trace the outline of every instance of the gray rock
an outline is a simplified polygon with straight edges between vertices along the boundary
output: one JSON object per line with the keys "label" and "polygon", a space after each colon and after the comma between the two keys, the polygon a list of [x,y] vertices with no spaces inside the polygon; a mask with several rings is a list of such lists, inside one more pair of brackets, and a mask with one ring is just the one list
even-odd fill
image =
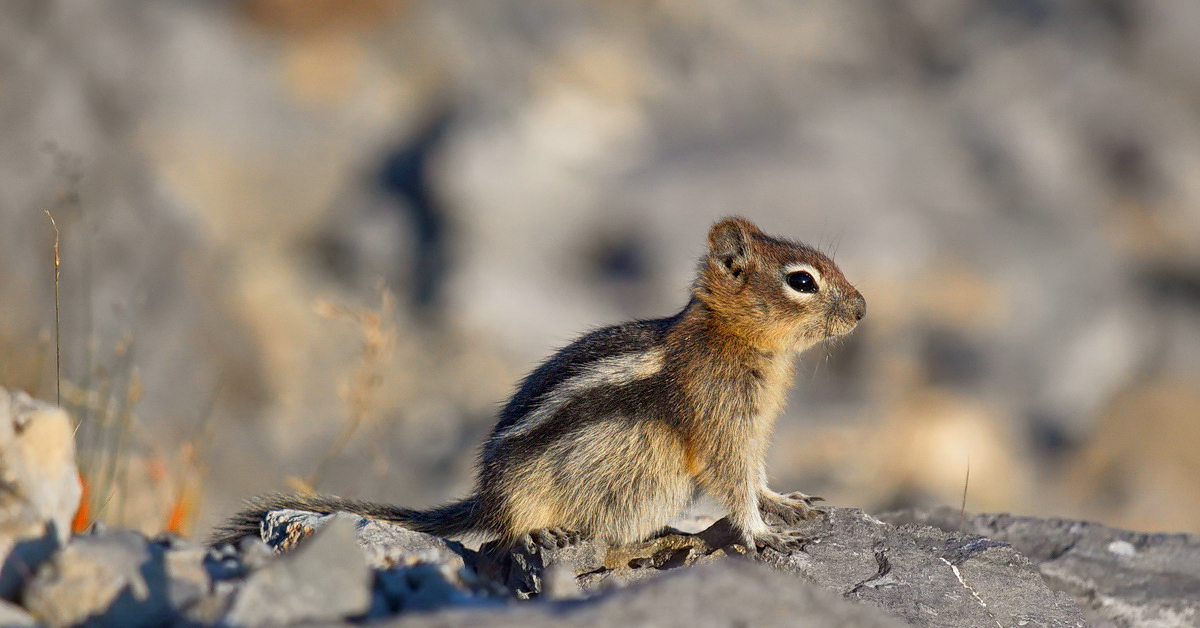
{"label": "gray rock", "polygon": [[370,609],[372,573],[357,546],[354,525],[344,518],[335,517],[292,552],[273,561],[250,575],[233,600],[225,621],[232,626],[251,626],[295,623],[303,621],[329,621],[364,615]]}
{"label": "gray rock", "polygon": [[75,538],[41,567],[24,592],[24,605],[39,622],[55,628],[80,625],[95,628],[110,626],[130,627],[159,626],[168,623],[175,614],[162,545],[150,543],[141,535],[133,532],[120,531],[97,536],[84,536]]}
{"label": "gray rock", "polygon": [[456,570],[464,566],[463,556],[469,552],[459,543],[408,529],[401,526],[346,513],[326,515],[296,510],[280,510],[267,513],[262,523],[262,536],[267,545],[278,551],[286,551],[334,518],[344,519],[352,525],[358,542],[369,565],[380,569],[421,564],[444,565]]}
{"label": "gray rock", "polygon": [[497,596],[507,596],[507,591],[480,577],[465,565],[468,560],[474,565],[476,553],[453,541],[407,529],[401,526],[346,513],[327,515],[295,510],[280,510],[267,513],[262,523],[262,535],[266,546],[280,552],[287,552],[301,544],[303,540],[336,521],[352,527],[358,545],[368,565],[374,569],[376,585],[369,616],[375,618],[408,611],[427,611],[452,606],[467,606],[494,603]]}
{"label": "gray rock", "polygon": [[1082,627],[1086,625],[1080,609],[1067,595],[1049,590],[1035,565],[1006,543],[974,535],[951,533],[927,527],[889,525],[856,509],[830,508],[827,516],[801,524],[796,529],[810,540],[799,550],[783,554],[767,549],[761,555],[763,562],[833,590],[848,598],[877,605],[901,616],[912,625],[931,627],[990,626],[1027,626]]}
{"label": "gray rock", "polygon": [[206,550],[202,546],[177,538],[148,539],[133,531],[116,531],[76,537],[42,566],[25,590],[24,603],[38,621],[51,626],[164,626],[211,595],[211,579],[204,563]]}
{"label": "gray rock", "polygon": [[397,568],[376,572],[377,590],[385,601],[390,614],[400,612],[430,611],[449,607],[478,606],[494,605],[499,603],[495,597],[490,599],[471,590],[462,583],[458,570],[453,570],[444,565],[422,564],[411,567]]}
{"label": "gray rock", "polygon": [[882,519],[898,524],[911,523],[931,526],[944,530],[963,530],[1010,544],[1036,564],[1044,581],[1053,589],[1067,593],[1079,604],[1092,624],[1099,627],[1120,626],[1192,627],[1200,625],[1200,538],[1186,534],[1149,534],[1120,530],[1089,522],[989,514],[961,517],[958,511],[946,508],[928,512],[903,511],[882,515]]}
{"label": "gray rock", "polygon": [[0,524],[0,555],[4,555],[3,564],[0,568],[0,598],[11,600],[15,599],[28,581],[33,577],[40,565],[52,556],[61,546],[58,534],[52,522],[9,521]]}
{"label": "gray rock", "polygon": [[209,595],[212,585],[212,579],[205,563],[207,549],[195,543],[186,542],[173,544],[165,549],[163,556],[165,572],[168,580],[168,600],[173,609],[185,610]]}
{"label": "gray rock", "polygon": [[559,600],[578,599],[583,597],[583,591],[571,566],[560,563],[552,563],[544,571],[542,575],[542,594],[552,600]]}
{"label": "gray rock", "polygon": [[248,537],[239,542],[236,553],[238,561],[243,569],[252,571],[266,566],[274,561],[276,554],[274,550],[260,539]]}
{"label": "gray rock", "polygon": [[410,530],[401,526],[368,519],[360,518],[356,524],[357,540],[369,563],[375,568],[385,568],[431,564],[442,566],[456,572],[464,567],[464,556],[469,552],[459,543],[431,535]]}
{"label": "gray rock", "polygon": [[[221,581],[244,577],[249,571],[241,554],[238,547],[232,544],[227,544],[222,546],[208,548],[203,559],[203,565],[212,581]],[[265,547],[261,541],[257,541],[259,545]],[[264,551],[269,552],[269,548]]]}
{"label": "gray rock", "polygon": [[[831,509],[828,515],[797,528],[810,540],[800,549],[784,554],[767,550],[757,557],[769,565],[829,588],[849,599],[873,603],[919,626],[1008,625],[1083,626],[1082,613],[1069,597],[1046,588],[1036,567],[1009,545],[973,535],[956,535],[928,528],[891,526],[855,510]],[[484,580],[499,585],[520,599],[544,595],[550,600],[590,596],[664,574],[681,567],[711,563],[745,551],[734,544],[728,521],[722,520],[698,534],[669,533],[645,542],[620,547],[587,541],[561,548],[523,547],[508,550],[486,543],[478,553],[464,552],[467,563]],[[380,576],[380,590],[389,611],[428,610],[478,601],[470,588],[454,578],[447,562],[439,568],[432,562],[426,570],[397,570]],[[280,512],[264,530],[269,542],[282,549],[324,524],[321,518],[310,513]],[[360,529],[373,529],[377,555],[398,555],[387,545],[392,538],[403,544],[423,536],[384,524],[341,514]],[[425,582],[422,592],[413,582]]]}
{"label": "gray rock", "polygon": [[[766,549],[757,558],[769,565],[830,589],[848,599],[866,602],[885,609],[918,626],[1085,626],[1081,611],[1068,596],[1052,591],[1043,583],[1037,568],[1009,545],[973,535],[955,535],[929,528],[897,527],[872,518],[859,510],[831,508],[828,516],[801,525],[797,530],[809,539],[802,548],[785,554]],[[733,537],[727,520],[722,520],[697,535],[673,533],[642,543],[617,548],[587,541],[567,548],[534,548],[533,552],[520,548],[499,556],[481,547],[478,567],[482,576],[496,578],[521,598],[551,591],[546,574],[552,567],[571,569],[580,588],[589,593],[657,576],[680,567],[709,563],[743,553],[742,547],[729,544]]]}
{"label": "gray rock", "polygon": [[16,605],[6,601],[0,600],[0,627],[7,628],[14,627],[35,626],[36,623],[32,616],[24,609]]}
{"label": "gray rock", "polygon": [[23,585],[58,546],[65,541],[81,497],[81,491],[75,459],[73,430],[67,414],[57,407],[32,399],[23,392],[10,392],[0,387],[0,559],[4,560],[0,574],[0,598],[14,599]]}
{"label": "gray rock", "polygon": [[[886,515],[887,522],[853,509],[829,508],[827,515],[795,528],[806,540],[799,549],[783,553],[767,549],[753,558],[786,574],[797,587],[801,581],[819,585],[847,599],[883,609],[916,626],[1086,626],[1088,620],[1099,626],[1192,626],[1200,612],[1200,542],[1193,536],[1125,532],[1080,522],[986,515],[959,520],[958,513],[947,510],[924,514],[905,513]],[[345,515],[326,517],[294,512],[278,522],[305,522],[302,537],[339,520],[359,531],[370,529],[377,556],[413,556],[384,562],[417,564],[378,572],[373,619],[396,612],[431,611],[468,605],[496,604],[496,587],[519,598],[542,597],[521,610],[507,609],[464,615],[445,610],[437,615],[447,626],[476,620],[481,625],[540,624],[552,614],[574,625],[618,625],[627,619],[624,607],[605,620],[597,609],[626,594],[617,590],[659,586],[637,582],[668,576],[674,582],[690,582],[677,574],[724,569],[708,565],[744,564],[742,547],[732,544],[728,520],[721,520],[696,535],[674,531],[644,542],[621,547],[586,541],[562,548],[522,547],[506,551],[487,543],[477,554],[451,543],[439,544],[395,526]],[[445,550],[464,560],[467,570],[444,554]],[[742,597],[730,596],[727,606],[737,609]],[[710,611],[727,621],[734,610]],[[279,540],[297,537],[280,533]],[[396,541],[403,552],[388,545]]]}
{"label": "gray rock", "polygon": [[221,623],[230,610],[237,593],[240,582],[224,581],[219,581],[214,583],[208,594],[199,599],[185,610],[183,614],[183,620],[179,623],[185,626],[193,625],[208,626]]}

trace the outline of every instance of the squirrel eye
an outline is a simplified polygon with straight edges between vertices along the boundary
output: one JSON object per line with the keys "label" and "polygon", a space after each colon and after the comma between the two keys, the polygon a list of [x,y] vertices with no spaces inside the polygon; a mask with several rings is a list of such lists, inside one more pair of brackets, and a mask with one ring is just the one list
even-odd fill
{"label": "squirrel eye", "polygon": [[805,271],[799,271],[790,273],[786,276],[786,280],[789,287],[798,292],[805,293],[814,293],[818,291],[818,286],[815,280],[811,274]]}

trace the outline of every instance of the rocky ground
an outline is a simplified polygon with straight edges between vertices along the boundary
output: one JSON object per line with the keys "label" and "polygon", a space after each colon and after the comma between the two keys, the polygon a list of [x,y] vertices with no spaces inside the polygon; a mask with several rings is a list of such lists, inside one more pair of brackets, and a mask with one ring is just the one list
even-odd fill
{"label": "rocky ground", "polygon": [[797,528],[807,542],[785,553],[768,549],[751,553],[733,543],[726,519],[692,533],[670,529],[658,538],[626,547],[587,541],[564,547],[469,548],[459,543],[344,513],[325,515],[289,510],[271,512],[262,521],[260,537],[212,548],[171,535],[151,537],[129,530],[94,529],[71,536],[68,522],[80,499],[72,439],[65,412],[0,388],[0,457],[4,481],[0,507],[0,625],[65,627],[254,626],[266,625],[527,626],[575,625],[586,626],[988,626],[1200,626],[1200,540],[1194,536],[1134,533],[1083,522],[987,515],[965,517],[951,511],[901,512],[875,517],[856,509],[835,508]]}

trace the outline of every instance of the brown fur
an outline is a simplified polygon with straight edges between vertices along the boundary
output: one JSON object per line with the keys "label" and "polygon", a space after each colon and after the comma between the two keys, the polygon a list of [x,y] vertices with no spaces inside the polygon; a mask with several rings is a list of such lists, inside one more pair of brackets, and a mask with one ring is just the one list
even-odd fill
{"label": "brown fur", "polygon": [[[787,539],[767,526],[763,513],[789,521],[814,515],[806,495],[781,495],[767,488],[764,460],[776,417],[782,411],[797,352],[852,330],[865,313],[865,301],[829,258],[808,246],[767,236],[744,218],[730,218],[714,225],[708,236],[709,251],[700,262],[691,302],[674,318],[642,321],[596,331],[557,353],[524,380],[481,453],[477,491],[466,500],[428,512],[326,498],[275,498],[240,514],[217,538],[224,541],[248,533],[267,507],[342,509],[393,521],[435,534],[488,534],[513,544],[531,534],[561,538],[577,534],[620,544],[640,540],[657,531],[686,506],[697,486],[725,506],[745,542],[776,546]],[[819,289],[804,293],[788,286],[788,272],[809,271]]]}

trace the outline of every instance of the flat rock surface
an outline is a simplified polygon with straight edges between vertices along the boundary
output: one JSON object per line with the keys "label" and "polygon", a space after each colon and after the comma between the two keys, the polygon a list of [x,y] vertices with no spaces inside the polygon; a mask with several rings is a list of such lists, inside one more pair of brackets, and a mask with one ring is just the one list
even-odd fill
{"label": "flat rock surface", "polygon": [[811,539],[801,550],[782,554],[767,549],[762,559],[768,564],[817,583],[852,599],[877,605],[899,615],[912,625],[932,627],[1005,626],[1085,627],[1082,612],[1068,595],[1048,589],[1035,565],[1006,543],[970,534],[950,533],[926,526],[893,526],[855,509],[831,508],[827,516],[803,524],[797,528]]}
{"label": "flat rock surface", "polygon": [[[1085,627],[1082,611],[1068,595],[1047,588],[1036,565],[1006,543],[971,534],[950,533],[930,527],[890,525],[855,509],[829,508],[828,514],[794,528],[809,540],[800,548],[784,553],[765,549],[755,560],[821,586],[842,597],[887,610],[913,625],[926,627],[1003,626]],[[655,576],[686,566],[711,562],[742,553],[740,546],[729,545],[728,522],[723,520],[697,535],[669,534],[647,542],[618,548],[587,542],[571,548],[512,552],[509,569],[498,572],[518,594],[545,582],[545,567],[556,564],[571,566],[582,589],[601,589]]]}
{"label": "flat rock surface", "polygon": [[[893,526],[854,509],[830,508],[828,514],[795,528],[809,540],[800,548],[784,553],[767,550],[751,559],[740,546],[731,545],[728,524],[724,519],[698,535],[672,533],[641,543],[618,547],[588,541],[562,548],[522,547],[506,552],[484,546],[478,554],[467,554],[467,562],[485,579],[501,585],[517,597],[573,598],[600,595],[641,581],[700,568],[709,563],[762,562],[795,581],[815,584],[839,597],[898,616],[911,625],[928,627],[1007,626],[1085,627],[1083,613],[1067,594],[1048,589],[1037,567],[1007,543],[971,534],[951,533],[928,526]],[[561,618],[574,615],[578,607],[567,605],[554,612]],[[737,619],[726,615],[727,624]]]}
{"label": "flat rock surface", "polygon": [[1156,534],[1125,531],[1090,522],[990,514],[963,517],[951,508],[928,512],[903,511],[882,515],[882,519],[898,524],[916,523],[946,530],[962,530],[1008,543],[1036,564],[1044,580],[1051,588],[1072,595],[1094,627],[1152,626],[1164,628],[1200,626],[1200,538],[1186,534]]}

